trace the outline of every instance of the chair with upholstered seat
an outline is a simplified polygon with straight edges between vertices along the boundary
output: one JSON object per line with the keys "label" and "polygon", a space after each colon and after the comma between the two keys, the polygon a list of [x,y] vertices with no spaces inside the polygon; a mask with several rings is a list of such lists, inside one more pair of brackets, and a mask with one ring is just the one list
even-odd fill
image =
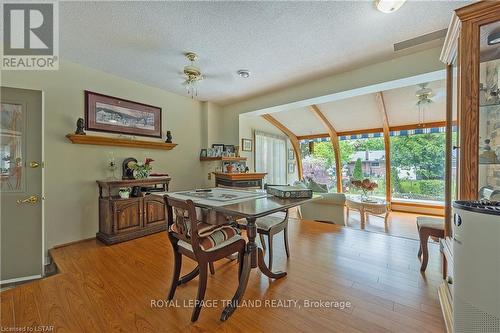
{"label": "chair with upholstered seat", "polygon": [[431,237],[440,238],[444,238],[444,219],[440,218],[429,217],[419,216],[417,219],[417,225],[420,241],[420,248],[418,252],[418,257],[422,257],[420,270],[425,272],[428,262],[428,238]]}
{"label": "chair with upholstered seat", "polygon": [[[268,216],[256,219],[257,233],[259,234],[260,240],[265,251],[266,250],[266,246],[263,235],[267,236],[268,240],[268,254],[269,262],[268,266],[270,270],[272,269],[273,259],[273,236],[279,232],[283,231],[284,235],[284,239],[285,249],[287,257],[289,257],[288,231],[287,227],[288,227],[289,212],[290,211],[286,210],[284,219],[280,217],[274,216]],[[241,229],[246,229],[246,220],[238,220],[239,225]]]}
{"label": "chair with upholstered seat", "polygon": [[[246,243],[244,239],[240,236],[238,229],[227,224],[219,225],[212,225],[199,221],[193,201],[189,200],[185,201],[173,198],[166,195],[164,199],[167,208],[168,222],[168,237],[172,245],[174,256],[174,264],[173,277],[167,300],[173,299],[177,286],[187,282],[199,275],[199,280],[198,291],[195,306],[192,313],[191,321],[194,322],[198,319],[205,293],[207,281],[207,272],[209,264],[238,252],[239,259],[238,278],[240,277],[245,249]],[[189,257],[199,264],[193,271],[181,278],[180,274],[182,262],[182,255]]]}

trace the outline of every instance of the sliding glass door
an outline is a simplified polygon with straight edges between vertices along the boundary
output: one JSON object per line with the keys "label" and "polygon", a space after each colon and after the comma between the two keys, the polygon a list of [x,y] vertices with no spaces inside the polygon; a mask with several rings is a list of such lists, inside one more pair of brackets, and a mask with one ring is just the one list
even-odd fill
{"label": "sliding glass door", "polygon": [[255,172],[266,172],[267,174],[265,179],[265,183],[279,185],[287,184],[286,148],[286,138],[282,136],[256,131],[255,134]]}

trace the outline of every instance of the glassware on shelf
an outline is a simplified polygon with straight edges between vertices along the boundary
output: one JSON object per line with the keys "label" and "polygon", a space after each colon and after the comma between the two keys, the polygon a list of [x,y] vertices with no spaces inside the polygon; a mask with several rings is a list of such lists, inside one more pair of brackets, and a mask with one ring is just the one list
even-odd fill
{"label": "glassware on shelf", "polygon": [[117,179],[115,172],[117,168],[117,166],[115,160],[114,153],[109,151],[108,158],[107,168],[109,172],[109,179]]}

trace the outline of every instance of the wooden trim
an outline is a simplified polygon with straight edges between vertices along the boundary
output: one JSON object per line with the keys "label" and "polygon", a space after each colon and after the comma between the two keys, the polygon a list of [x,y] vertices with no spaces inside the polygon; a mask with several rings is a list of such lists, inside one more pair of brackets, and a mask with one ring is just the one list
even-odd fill
{"label": "wooden trim", "polygon": [[[421,124],[414,124],[391,126],[389,128],[390,131],[412,130],[424,128],[446,127],[446,121],[438,121],[436,122],[429,122]],[[338,137],[364,134],[382,133],[384,128],[370,128],[372,129],[353,130],[340,132],[336,132]],[[297,137],[298,140],[325,138],[329,137],[329,133],[321,133],[317,134],[313,134],[298,136]],[[456,120],[453,125],[457,124]]]}
{"label": "wooden trim", "polygon": [[323,133],[319,134],[313,134],[307,135],[297,136],[297,138],[299,141],[302,140],[314,139],[321,138],[329,138],[329,134],[327,133]]}
{"label": "wooden trim", "polygon": [[286,127],[273,117],[269,114],[265,114],[261,116],[285,134],[289,139],[292,145],[295,155],[297,165],[298,175],[298,179],[303,179],[303,173],[301,156],[300,145],[297,136]]}
{"label": "wooden trim", "polygon": [[342,194],[342,172],[340,156],[340,148],[339,141],[337,133],[335,129],[331,123],[316,105],[311,105],[310,110],[314,114],[327,130],[330,138],[334,153],[335,158],[336,170],[337,177],[336,178],[337,192]]}
{"label": "wooden trim", "polygon": [[262,179],[268,174],[266,173],[231,173],[211,172],[216,176],[214,177],[223,179],[232,180],[249,180]]}
{"label": "wooden trim", "polygon": [[494,14],[494,10],[500,10],[500,2],[496,1],[480,1],[475,3],[465,6],[455,10],[456,15],[460,18],[461,21],[473,20],[477,20],[482,19],[486,16]]}
{"label": "wooden trim", "polygon": [[245,157],[200,157],[200,161],[245,161],[248,159]]}
{"label": "wooden trim", "polygon": [[478,151],[479,139],[478,135],[479,129],[479,98],[478,94],[479,78],[479,27],[467,21],[462,23],[461,35],[459,41],[460,45],[459,68],[460,72],[459,79],[459,99],[460,139],[459,180],[460,184],[458,196],[459,200],[473,200],[477,199],[478,187]]}
{"label": "wooden trim", "polygon": [[401,125],[389,127],[389,130],[392,131],[413,130],[426,128],[430,128],[445,127],[446,125],[446,121],[439,121],[435,122],[430,122],[419,124],[415,124]]}
{"label": "wooden trim", "polygon": [[389,204],[392,198],[391,193],[391,167],[390,144],[390,133],[389,122],[386,109],[383,93],[381,92],[375,94],[378,109],[382,117],[383,123],[384,146],[385,148],[385,172],[386,196],[386,200]]}
{"label": "wooden trim", "polygon": [[444,204],[429,204],[414,202],[398,201],[398,199],[393,199],[392,202],[393,205],[407,206],[410,207],[427,208],[438,209],[444,209]]}
{"label": "wooden trim", "polygon": [[117,146],[138,148],[153,149],[171,150],[177,146],[177,144],[154,141],[135,140],[131,140],[119,138],[88,135],[68,134],[65,136],[74,144],[100,145],[109,146]]}
{"label": "wooden trim", "polygon": [[438,217],[444,217],[444,214],[442,213],[432,213],[427,211],[422,213],[416,212],[408,209],[400,208],[393,209],[391,205],[391,211],[398,212],[408,213],[413,214],[421,214]]}
{"label": "wooden trim", "polygon": [[339,136],[347,136],[364,134],[368,134],[379,133],[383,132],[383,128],[372,128],[370,129],[354,130],[339,132],[338,133]]}

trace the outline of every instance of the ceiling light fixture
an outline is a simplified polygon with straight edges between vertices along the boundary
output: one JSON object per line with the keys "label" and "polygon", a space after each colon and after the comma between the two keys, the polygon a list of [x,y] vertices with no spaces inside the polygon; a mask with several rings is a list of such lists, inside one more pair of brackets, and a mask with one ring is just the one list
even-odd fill
{"label": "ceiling light fixture", "polygon": [[419,122],[419,126],[423,126],[425,122],[425,112],[428,106],[434,102],[431,98],[433,96],[433,92],[432,89],[428,88],[428,83],[421,83],[423,84],[419,84],[420,89],[416,91],[416,96],[418,100],[416,104],[418,109],[419,114],[418,117]]}
{"label": "ceiling light fixture", "polygon": [[493,33],[492,33],[488,36],[487,40],[487,44],[490,45],[494,45],[500,43],[500,31],[497,32]]}
{"label": "ceiling light fixture", "polygon": [[186,88],[188,94],[193,98],[197,95],[198,91],[197,90],[197,85],[204,77],[201,72],[199,68],[195,67],[193,63],[197,60],[198,57],[196,53],[192,52],[185,53],[186,58],[192,63],[189,65],[185,66],[183,71],[185,78],[183,84]]}
{"label": "ceiling light fixture", "polygon": [[380,11],[384,13],[392,13],[396,11],[404,4],[406,0],[375,0],[374,3],[375,7]]}
{"label": "ceiling light fixture", "polygon": [[250,76],[250,71],[246,70],[238,70],[237,73],[241,78],[249,78]]}

